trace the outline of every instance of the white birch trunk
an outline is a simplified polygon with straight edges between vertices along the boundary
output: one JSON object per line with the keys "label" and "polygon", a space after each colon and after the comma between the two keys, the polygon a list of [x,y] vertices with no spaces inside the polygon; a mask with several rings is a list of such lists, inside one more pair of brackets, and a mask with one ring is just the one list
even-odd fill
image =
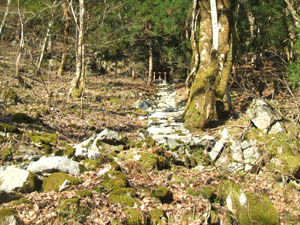
{"label": "white birch trunk", "polygon": [[[84,0],[79,0],[79,25],[77,50],[76,67],[76,73],[71,85],[71,87],[69,91],[69,97],[81,97],[83,89],[84,81],[84,67],[83,63],[84,55],[83,38],[84,34],[83,30],[84,24]],[[74,91],[78,92],[76,93],[76,95]]]}
{"label": "white birch trunk", "polygon": [[211,16],[212,23],[213,35],[213,42],[212,49],[218,50],[219,36],[219,29],[218,22],[217,9],[216,0],[210,0]]}
{"label": "white birch trunk", "polygon": [[11,1],[12,0],[7,0],[7,5],[5,13],[0,26],[0,38],[2,36],[3,28],[5,24],[6,19],[9,12],[9,8]]}

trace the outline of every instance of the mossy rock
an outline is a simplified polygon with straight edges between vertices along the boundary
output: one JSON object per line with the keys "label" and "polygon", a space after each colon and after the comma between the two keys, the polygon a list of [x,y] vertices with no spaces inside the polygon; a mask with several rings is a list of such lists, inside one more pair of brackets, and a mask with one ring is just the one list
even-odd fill
{"label": "mossy rock", "polygon": [[127,225],[146,225],[147,223],[147,219],[142,212],[138,209],[125,209],[124,211],[126,214],[127,215],[126,222]]}
{"label": "mossy rock", "polygon": [[163,203],[169,203],[173,201],[173,194],[169,189],[169,188],[161,186],[157,186],[153,188],[152,188],[151,192],[151,196],[157,198]]}
{"label": "mossy rock", "polygon": [[15,192],[11,192],[7,193],[7,192],[1,190],[0,193],[0,204],[16,200],[21,198],[23,196],[20,194]]}
{"label": "mossy rock", "polygon": [[1,132],[14,133],[20,133],[19,129],[16,127],[12,125],[4,123],[0,123],[0,130]]}
{"label": "mossy rock", "polygon": [[99,150],[99,151],[107,153],[114,152],[119,152],[123,150],[124,149],[124,145],[119,145],[121,144],[117,145],[109,144],[99,140],[97,140],[96,145]]}
{"label": "mossy rock", "polygon": [[0,154],[1,160],[6,161],[10,161],[12,159],[13,155],[14,151],[15,152],[14,148],[10,147],[6,148],[5,148],[1,150]]}
{"label": "mossy rock", "polygon": [[153,209],[149,212],[150,216],[150,225],[166,225],[168,224],[167,219],[163,210],[161,209]]}
{"label": "mossy rock", "polygon": [[120,206],[127,207],[132,207],[141,205],[141,204],[138,199],[134,198],[136,197],[136,190],[132,188],[117,188],[112,191],[109,196],[109,200],[115,203],[118,203],[122,205]]}
{"label": "mossy rock", "polygon": [[24,113],[16,113],[12,115],[12,121],[18,123],[33,123],[34,121],[34,119],[26,114]]}
{"label": "mossy rock", "polygon": [[220,184],[218,188],[220,192],[221,197],[224,202],[226,202],[227,207],[233,214],[234,219],[237,220],[238,224],[243,225],[279,225],[279,218],[278,214],[276,210],[269,199],[265,196],[255,195],[249,192],[245,193],[240,189],[238,185],[233,183],[230,181],[226,181]]}
{"label": "mossy rock", "polygon": [[100,163],[98,160],[86,159],[83,160],[79,162],[88,170],[93,170],[97,169]]}
{"label": "mossy rock", "polygon": [[11,224],[12,223],[7,222],[12,220],[7,218],[11,217],[14,217],[14,219],[17,223],[15,224],[20,224],[16,218],[16,213],[17,213],[15,209],[9,208],[4,208],[0,209],[0,224],[3,225]]}
{"label": "mossy rock", "polygon": [[43,132],[39,133],[32,133],[30,136],[30,140],[34,143],[40,145],[44,144],[47,145],[55,146],[57,144],[58,138],[56,134],[47,133]]}
{"label": "mossy rock", "polygon": [[14,90],[10,88],[4,87],[5,88],[0,88],[0,100],[4,102],[8,105],[13,105],[17,104],[18,100],[19,102],[19,98],[18,96]]}
{"label": "mossy rock", "polygon": [[29,172],[29,174],[25,183],[24,184],[18,191],[22,193],[29,193],[36,190],[40,190],[41,186],[41,182],[38,178],[37,175],[31,172]]}
{"label": "mossy rock", "polygon": [[55,152],[55,156],[66,156],[68,158],[72,158],[75,154],[75,148],[69,147],[65,148],[67,149],[61,149]]}
{"label": "mossy rock", "polygon": [[128,187],[129,184],[127,179],[125,175],[122,172],[118,171],[107,171],[109,172],[105,173],[103,183],[102,181],[102,185],[106,190],[110,190],[118,188],[123,188]]}
{"label": "mossy rock", "polygon": [[90,197],[94,194],[89,190],[77,190],[79,191],[75,191],[76,195],[80,197]]}
{"label": "mossy rock", "polygon": [[214,191],[211,187],[207,186],[203,186],[205,187],[202,187],[198,189],[189,188],[187,189],[187,193],[188,193],[194,196],[201,196],[205,199],[212,201],[216,196],[214,193]]}
{"label": "mossy rock", "polygon": [[65,220],[73,219],[78,220],[90,215],[91,214],[91,210],[90,209],[86,203],[81,201],[77,198],[71,198],[63,200],[62,200],[59,205],[57,211],[58,216],[63,218]]}
{"label": "mossy rock", "polygon": [[169,162],[166,157],[158,155],[154,153],[148,152],[142,152],[141,155],[141,159],[140,157],[139,161],[141,164],[143,169],[147,172],[148,172],[154,169],[162,170],[163,169],[168,169],[169,167]]}
{"label": "mossy rock", "polygon": [[82,183],[83,182],[82,179],[78,178],[66,173],[62,173],[58,172],[59,173],[54,173],[49,176],[50,177],[45,178],[42,185],[42,189],[44,192],[57,191],[58,191],[61,186],[65,181],[66,180],[68,180],[68,184],[71,185],[77,185]]}

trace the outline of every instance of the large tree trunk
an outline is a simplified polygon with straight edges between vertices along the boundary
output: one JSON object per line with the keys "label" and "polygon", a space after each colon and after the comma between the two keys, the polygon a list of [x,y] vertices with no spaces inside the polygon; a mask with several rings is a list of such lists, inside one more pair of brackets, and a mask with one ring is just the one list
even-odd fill
{"label": "large tree trunk", "polygon": [[71,87],[69,91],[69,97],[73,98],[77,98],[81,97],[83,93],[85,77],[84,75],[85,66],[83,65],[84,59],[84,52],[83,39],[84,34],[83,30],[84,26],[84,20],[83,22],[84,16],[84,0],[79,0],[79,8],[80,6],[79,13],[79,22],[78,43],[77,48],[76,69],[76,73],[71,85]]}
{"label": "large tree trunk", "polygon": [[65,3],[62,4],[62,5],[64,12],[65,25],[64,30],[64,36],[63,47],[63,51],[60,65],[58,71],[58,76],[62,76],[65,66],[67,59],[68,47],[69,37],[70,23],[70,19],[71,19],[69,6]]}
{"label": "large tree trunk", "polygon": [[218,25],[219,29],[215,29],[214,32],[218,31],[218,35],[214,35],[218,37],[218,42],[213,45],[213,25],[212,18],[216,18],[216,15],[211,15],[210,2],[207,0],[205,1],[200,1],[200,17],[199,29],[200,33],[199,38],[199,47],[200,61],[198,71],[194,82],[192,85],[188,101],[186,106],[184,115],[185,121],[185,126],[192,131],[197,131],[209,127],[213,122],[222,117],[224,106],[223,99],[227,86],[227,84],[232,65],[232,39],[230,27],[231,6],[229,0],[222,1],[220,0],[216,1],[218,10],[223,12],[218,18]]}

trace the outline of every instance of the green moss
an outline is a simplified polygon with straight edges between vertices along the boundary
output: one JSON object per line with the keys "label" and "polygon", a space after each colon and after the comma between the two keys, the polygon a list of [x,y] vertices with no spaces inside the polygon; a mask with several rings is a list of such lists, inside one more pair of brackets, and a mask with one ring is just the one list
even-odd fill
{"label": "green moss", "polygon": [[79,162],[88,170],[95,170],[99,165],[101,163],[97,160],[85,159]]}
{"label": "green moss", "polygon": [[73,157],[75,153],[75,149],[71,147],[67,147],[67,148],[62,150],[62,149],[55,152],[55,156],[66,156],[67,158],[71,158]]}
{"label": "green moss", "polygon": [[102,183],[103,187],[108,190],[119,188],[124,188],[128,186],[128,181],[126,177],[122,172],[118,171],[107,171],[109,172],[105,173],[103,182]]}
{"label": "green moss", "polygon": [[199,189],[195,189],[189,188],[187,189],[187,193],[188,193],[194,196],[201,196],[206,199],[209,200],[213,200],[214,196],[214,191],[211,187],[205,186]]}
{"label": "green moss", "polygon": [[64,220],[73,219],[81,219],[89,215],[90,215],[91,211],[87,205],[86,203],[82,202],[77,198],[71,198],[63,200],[62,200],[59,205],[57,210],[58,216],[63,218]]}
{"label": "green moss", "polygon": [[66,180],[68,180],[69,183],[67,184],[72,185],[77,185],[82,183],[82,180],[71,175],[64,173],[53,173],[48,177],[44,179],[42,186],[42,190],[45,192],[54,191],[58,191],[61,186],[64,182]]}
{"label": "green moss", "polygon": [[8,202],[19,199],[23,196],[19,193],[13,192],[8,193],[4,191],[0,191],[0,204]]}
{"label": "green moss", "polygon": [[153,209],[149,212],[150,216],[150,225],[165,225],[169,224],[167,222],[167,218],[166,218],[163,210],[161,209]]}
{"label": "green moss", "polygon": [[20,132],[17,127],[14,126],[9,124],[4,123],[0,123],[0,131],[4,132],[13,133],[20,133]]}
{"label": "green moss", "polygon": [[2,225],[4,219],[6,218],[4,217],[12,216],[16,215],[16,210],[11,208],[4,208],[0,209],[0,221]]}
{"label": "green moss", "polygon": [[25,183],[20,189],[21,190],[17,190],[23,193],[29,193],[33,191],[38,190],[40,189],[41,183],[37,176],[38,175],[36,175],[31,172],[29,172],[29,174]]}
{"label": "green moss", "polygon": [[29,200],[25,198],[20,198],[20,199],[13,201],[9,203],[11,207],[12,206],[18,206],[24,204],[24,205],[28,205],[33,206],[34,204],[34,202]]}
{"label": "green moss", "polygon": [[71,93],[70,92],[70,96],[72,99],[76,99],[81,98],[83,91],[83,87],[81,84],[79,88],[73,87]]}
{"label": "green moss", "polygon": [[124,210],[127,215],[126,224],[129,225],[146,225],[147,223],[147,221],[143,214],[140,210],[136,209],[126,209]]}
{"label": "green moss", "polygon": [[115,203],[119,203],[124,207],[133,207],[137,205],[140,205],[140,203],[136,198],[135,200],[136,194],[136,190],[132,188],[117,188],[112,191],[109,196],[109,200]]}
{"label": "green moss", "polygon": [[6,161],[8,161],[12,159],[13,153],[16,151],[11,147],[7,147],[9,148],[5,148],[1,150],[0,154],[1,160]]}
{"label": "green moss", "polygon": [[94,194],[89,190],[77,190],[79,191],[75,191],[76,195],[78,195],[80,197],[90,197]]}
{"label": "green moss", "polygon": [[17,103],[19,99],[19,98],[14,90],[10,88],[4,87],[5,88],[0,88],[0,100],[5,102],[8,106],[9,105],[17,104]]}
{"label": "green moss", "polygon": [[141,157],[139,160],[143,169],[148,172],[154,169],[162,170],[163,169],[169,168],[169,163],[167,159],[163,156],[158,155],[154,153],[148,152],[143,152],[141,153]]}
{"label": "green moss", "polygon": [[35,120],[26,114],[24,113],[15,113],[12,117],[12,121],[18,123],[33,123],[34,121]]}
{"label": "green moss", "polygon": [[114,152],[119,152],[123,150],[124,148],[124,146],[122,145],[112,145],[99,140],[97,140],[96,145],[98,149],[102,152],[107,152],[105,153]]}
{"label": "green moss", "polygon": [[151,192],[151,196],[157,198],[163,203],[169,203],[173,201],[173,193],[168,189],[170,188],[159,186],[157,186],[153,188]]}
{"label": "green moss", "polygon": [[239,186],[235,184],[230,181],[226,181],[219,185],[219,189],[221,197],[222,197],[223,201],[227,203],[227,207],[229,207],[229,202],[231,202],[230,206],[234,215],[235,219],[238,219],[238,224],[243,225],[275,225],[279,224],[279,219],[278,214],[276,210],[269,199],[265,196],[261,196],[255,195],[251,193],[243,193],[239,187]]}
{"label": "green moss", "polygon": [[42,132],[43,133],[32,133],[30,136],[30,140],[34,143],[39,144],[43,144],[55,146],[57,144],[58,138],[56,134],[54,134]]}

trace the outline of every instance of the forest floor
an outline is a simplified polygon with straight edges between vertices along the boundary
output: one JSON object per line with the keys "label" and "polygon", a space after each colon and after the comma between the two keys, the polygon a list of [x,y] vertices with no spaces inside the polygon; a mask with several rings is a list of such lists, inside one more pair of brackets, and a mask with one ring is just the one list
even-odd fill
{"label": "forest floor", "polygon": [[[137,109],[137,102],[148,99],[155,100],[156,86],[148,87],[143,79],[132,80],[131,77],[121,76],[101,76],[91,75],[87,77],[85,87],[84,98],[76,100],[70,100],[67,96],[70,83],[73,74],[69,72],[64,74],[63,77],[57,77],[54,70],[45,70],[38,78],[23,71],[26,82],[30,83],[31,89],[24,89],[19,86],[14,78],[14,66],[13,55],[9,56],[9,51],[3,51],[3,44],[1,48],[0,63],[1,88],[10,87],[15,91],[18,97],[17,104],[7,104],[3,101],[0,106],[0,121],[14,125],[24,134],[21,139],[16,142],[8,140],[1,143],[1,150],[13,145],[16,149],[22,145],[30,145],[28,134],[35,132],[55,133],[59,139],[57,145],[52,148],[53,152],[63,149],[67,145],[72,146],[107,128],[123,133],[133,142],[138,136],[138,132],[145,131],[147,127],[147,122],[139,119],[145,113]],[[202,196],[192,194],[190,189],[200,189],[204,187],[211,187],[214,193],[218,195],[217,185],[227,179],[239,184],[244,190],[268,196],[279,214],[281,224],[298,224],[300,217],[300,184],[294,188],[284,184],[279,188],[279,184],[271,174],[263,171],[257,174],[249,173],[229,174],[212,165],[207,165],[204,170],[199,171],[183,166],[177,166],[170,169],[159,170],[155,169],[146,173],[133,165],[127,164],[122,168],[132,187],[148,187],[159,185],[168,187],[173,192],[173,201],[166,203],[156,201],[137,189],[137,197],[142,204],[141,211],[146,212],[152,209],[163,209],[165,214],[169,219],[169,224],[205,224],[205,222],[212,224],[210,213],[212,208],[217,212],[217,224],[231,224],[228,215],[228,210],[222,202],[216,201],[212,203]],[[113,220],[125,223],[128,216],[122,205],[111,202],[108,198],[109,193],[105,191],[96,191],[95,187],[101,187],[103,176],[96,175],[107,165],[101,165],[94,171],[85,172],[80,176],[84,182],[61,192],[33,192],[22,196],[30,202],[14,205],[10,203],[1,204],[1,208],[9,207],[16,209],[18,218],[25,224],[112,224]],[[77,196],[76,190],[91,190],[92,196],[81,197],[80,201],[87,203],[91,212],[90,214],[67,222],[57,215],[57,209],[61,200]],[[218,132],[227,125],[240,125],[246,109],[253,96],[240,89],[233,89],[233,99],[234,113],[219,127],[206,130],[203,134],[210,134]],[[299,110],[286,91],[277,96],[280,106],[289,118],[296,118]],[[13,122],[13,116],[17,113],[24,113],[35,119],[30,123],[21,123]],[[177,83],[174,87],[184,100],[186,92],[183,83]],[[295,98],[300,105],[300,97],[296,95]],[[2,165],[6,165],[10,162],[0,161]]]}

